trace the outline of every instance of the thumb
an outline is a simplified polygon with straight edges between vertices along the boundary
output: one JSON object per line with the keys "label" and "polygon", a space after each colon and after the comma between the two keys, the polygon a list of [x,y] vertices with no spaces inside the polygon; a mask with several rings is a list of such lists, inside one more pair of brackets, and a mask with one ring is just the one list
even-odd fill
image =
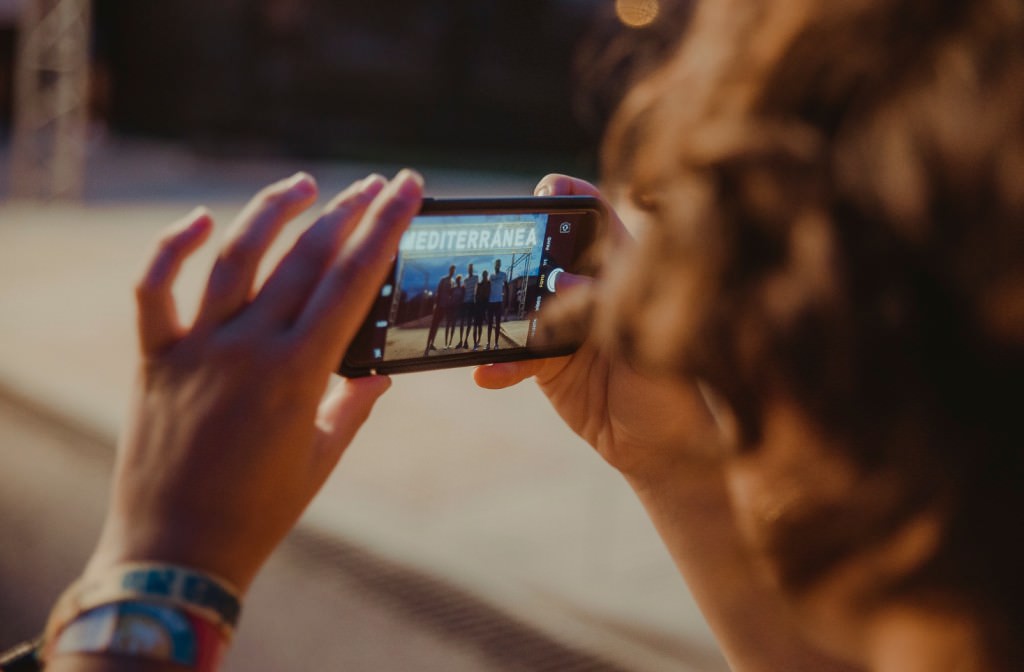
{"label": "thumb", "polygon": [[595,282],[593,278],[581,275],[573,274],[566,271],[561,271],[549,278],[549,291],[557,294],[571,292],[580,287],[589,287]]}
{"label": "thumb", "polygon": [[[545,359],[538,359],[497,363],[476,368],[473,375],[475,383],[480,387],[486,389],[502,389],[514,386],[529,378],[543,374],[547,376],[563,368],[569,360],[569,356]],[[561,271],[556,276],[549,276],[548,289],[559,296],[557,311],[573,313],[576,303],[585,302],[589,295],[585,290],[592,287],[595,282],[593,278]],[[562,326],[566,326],[566,320],[559,320]]]}
{"label": "thumb", "polygon": [[477,367],[473,374],[475,383],[481,388],[495,390],[514,386],[525,380],[534,376],[541,370],[544,360],[528,360],[499,363]]}
{"label": "thumb", "polygon": [[391,387],[391,379],[385,376],[372,376],[362,378],[344,379],[329,391],[318,408],[316,422],[319,435],[318,446],[320,453],[317,457],[326,473],[333,469],[341,455],[354,438],[359,429],[369,417],[375,403]]}

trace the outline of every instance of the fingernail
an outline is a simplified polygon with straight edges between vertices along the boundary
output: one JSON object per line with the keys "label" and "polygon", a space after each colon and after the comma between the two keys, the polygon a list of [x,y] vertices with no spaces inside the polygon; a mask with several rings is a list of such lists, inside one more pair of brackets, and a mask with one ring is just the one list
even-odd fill
{"label": "fingernail", "polygon": [[315,179],[309,174],[303,171],[299,171],[292,176],[288,188],[291,191],[304,192],[302,193],[312,192],[315,188]]}
{"label": "fingernail", "polygon": [[183,218],[179,220],[178,226],[180,230],[185,230],[194,229],[207,222],[213,220],[209,211],[205,206],[197,206]]}
{"label": "fingernail", "polygon": [[424,183],[422,176],[418,173],[410,169],[402,169],[395,177],[393,182],[396,186],[396,191],[399,196],[403,198],[418,198],[421,196]]}
{"label": "fingernail", "polygon": [[380,192],[387,183],[386,178],[378,174],[372,174],[361,181],[358,187],[359,191],[364,194],[374,196]]}
{"label": "fingernail", "polygon": [[548,184],[542,184],[537,187],[535,191],[535,195],[538,196],[543,197],[552,195],[552,187]]}
{"label": "fingernail", "polygon": [[209,216],[209,210],[204,206],[201,205],[196,207],[186,215],[184,219],[190,221],[195,221],[200,219],[205,216]]}

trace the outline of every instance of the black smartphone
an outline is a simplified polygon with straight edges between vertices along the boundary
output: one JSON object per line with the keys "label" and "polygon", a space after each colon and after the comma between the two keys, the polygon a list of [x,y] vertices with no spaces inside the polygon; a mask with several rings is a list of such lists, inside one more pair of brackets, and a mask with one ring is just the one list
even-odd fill
{"label": "black smartphone", "polygon": [[377,299],[338,369],[346,377],[419,371],[570,354],[580,344],[547,338],[542,345],[536,337],[545,317],[544,308],[557,292],[559,274],[584,272],[585,259],[606,220],[605,210],[597,198],[578,196],[479,199],[424,199],[421,211],[403,237],[394,265],[378,294]]}

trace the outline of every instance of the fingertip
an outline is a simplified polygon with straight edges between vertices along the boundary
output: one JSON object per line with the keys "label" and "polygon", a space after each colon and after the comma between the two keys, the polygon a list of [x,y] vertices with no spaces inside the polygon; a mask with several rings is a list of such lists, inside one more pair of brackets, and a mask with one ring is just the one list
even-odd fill
{"label": "fingertip", "polygon": [[193,219],[190,228],[197,239],[200,239],[196,242],[203,242],[213,229],[214,222],[212,214],[205,206],[199,206],[192,214]]}
{"label": "fingertip", "polygon": [[211,217],[209,209],[204,205],[199,205],[192,209],[182,220],[194,223],[206,219],[210,219]]}
{"label": "fingertip", "polygon": [[556,184],[560,176],[557,174],[547,174],[540,180],[535,188],[534,193],[535,196],[542,197],[556,195]]}
{"label": "fingertip", "polygon": [[359,185],[359,190],[363,193],[368,195],[375,196],[383,190],[387,184],[387,179],[382,175],[375,173],[373,173],[362,180]]}
{"label": "fingertip", "polygon": [[[397,235],[404,231],[421,207],[423,196],[423,178],[419,173],[411,169],[400,170],[374,201],[368,221],[370,227],[374,232],[373,237]],[[397,247],[397,241],[387,242],[388,247]],[[380,244],[385,238],[381,238],[376,241]]]}
{"label": "fingertip", "polygon": [[195,208],[185,216],[167,227],[159,238],[154,255],[150,260],[150,268],[157,266],[173,266],[183,257],[189,254],[206,240],[213,228],[213,219],[208,209],[202,205]]}
{"label": "fingertip", "polygon": [[523,380],[527,376],[523,375],[523,368],[520,363],[510,362],[479,366],[473,372],[474,381],[480,388],[496,390],[512,386]]}
{"label": "fingertip", "polygon": [[472,374],[474,382],[477,386],[486,389],[492,389],[490,383],[492,374],[491,371],[494,365],[483,365],[475,368]]}
{"label": "fingertip", "polygon": [[307,172],[299,171],[290,177],[266,188],[263,193],[269,192],[271,200],[263,205],[272,204],[277,207],[295,213],[307,208],[315,202],[319,196],[319,187],[315,178]]}
{"label": "fingertip", "polygon": [[387,185],[387,180],[379,174],[372,174],[364,178],[355,181],[339,193],[332,197],[322,210],[322,214],[331,213],[345,206],[354,207],[358,209],[366,207]]}
{"label": "fingertip", "polygon": [[205,206],[197,206],[184,216],[170,224],[165,231],[165,235],[173,237],[190,233],[205,227],[209,227],[212,223],[212,216],[209,211]]}
{"label": "fingertip", "polygon": [[392,381],[390,377],[385,375],[370,376],[368,386],[372,385],[372,391],[379,396],[388,391],[392,385]]}
{"label": "fingertip", "polygon": [[317,193],[318,187],[316,180],[312,175],[304,171],[297,171],[290,179],[289,189],[301,195],[312,195]]}
{"label": "fingertip", "polygon": [[595,282],[593,278],[586,276],[575,274],[565,271],[558,275],[558,292],[563,293],[567,291],[571,291],[578,287],[591,285]]}
{"label": "fingertip", "polygon": [[586,195],[601,198],[601,192],[596,186],[585,180],[563,174],[551,173],[542,178],[535,190],[536,195],[564,196],[569,195]]}
{"label": "fingertip", "polygon": [[537,193],[538,196],[561,196],[572,195],[581,193],[576,184],[583,181],[564,174],[551,173],[545,176],[538,185],[537,191],[542,193]]}
{"label": "fingertip", "polygon": [[395,182],[400,182],[410,180],[422,187],[425,183],[422,174],[416,170],[408,167],[404,167],[395,176]]}
{"label": "fingertip", "polygon": [[377,398],[384,394],[391,387],[392,382],[389,376],[383,375],[375,375],[358,378],[346,379],[345,385],[354,392],[361,395]]}
{"label": "fingertip", "polygon": [[424,180],[421,174],[414,170],[409,168],[404,168],[398,172],[392,182],[393,189],[398,196],[404,200],[418,200],[422,198],[424,184]]}

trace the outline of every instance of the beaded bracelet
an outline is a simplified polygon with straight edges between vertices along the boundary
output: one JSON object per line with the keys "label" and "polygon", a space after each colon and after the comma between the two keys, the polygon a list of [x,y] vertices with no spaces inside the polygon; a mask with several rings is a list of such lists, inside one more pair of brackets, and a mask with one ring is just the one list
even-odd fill
{"label": "beaded bracelet", "polygon": [[42,645],[42,638],[32,640],[21,643],[7,650],[0,653],[0,672],[39,672],[43,669],[40,657]]}
{"label": "beaded bracelet", "polygon": [[0,654],[0,672],[35,672],[52,657],[75,654],[106,654],[139,657],[185,666],[200,672],[212,672],[217,668],[237,624],[240,611],[240,593],[233,585],[219,577],[182,566],[154,563],[128,563],[112,567],[100,576],[75,582],[61,595],[51,614],[42,637]]}
{"label": "beaded bracelet", "polygon": [[125,656],[175,664],[200,672],[213,672],[217,668],[228,645],[218,627],[207,620],[167,604],[127,601],[104,605],[82,613],[66,626],[52,643],[48,643],[44,657],[48,662],[60,656],[78,654],[95,654]]}
{"label": "beaded bracelet", "polygon": [[60,597],[49,618],[43,640],[50,643],[64,627],[85,612],[106,604],[138,600],[150,603],[164,603],[196,615],[213,623],[220,629],[224,638],[229,639],[238,621],[240,610],[239,591],[227,581],[216,576],[181,566],[151,563],[126,563],[112,567],[100,576],[75,582]]}

